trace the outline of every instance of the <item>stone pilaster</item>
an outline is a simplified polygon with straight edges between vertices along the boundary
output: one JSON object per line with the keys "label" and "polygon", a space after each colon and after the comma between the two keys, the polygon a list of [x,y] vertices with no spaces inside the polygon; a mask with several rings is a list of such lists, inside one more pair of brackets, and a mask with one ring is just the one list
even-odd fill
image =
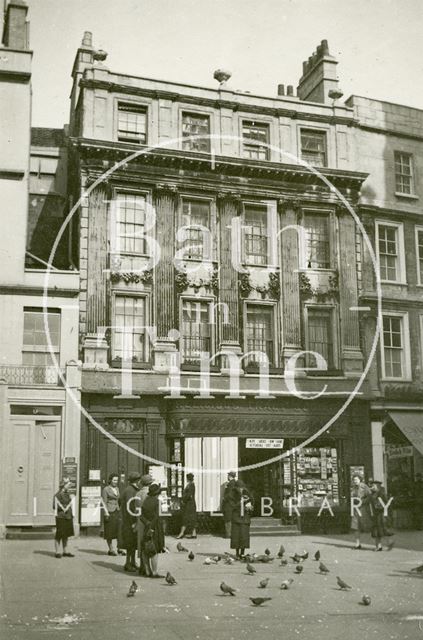
{"label": "stone pilaster", "polygon": [[344,374],[348,377],[357,377],[363,372],[363,355],[361,351],[358,304],[357,266],[355,222],[350,213],[339,209],[339,242],[340,264],[339,283],[340,301],[341,337],[341,354]]}
{"label": "stone pilaster", "polygon": [[154,190],[154,202],[156,213],[156,240],[160,248],[160,259],[155,268],[155,288],[154,293],[155,321],[157,336],[153,349],[153,368],[160,371],[169,371],[171,354],[176,351],[176,347],[172,332],[176,327],[175,300],[175,271],[173,262],[175,243],[175,223],[178,194],[176,187],[168,184],[157,184]]}
{"label": "stone pilaster", "polygon": [[241,353],[240,338],[239,300],[238,283],[238,272],[234,265],[238,263],[239,255],[234,255],[234,251],[239,252],[239,241],[236,250],[233,235],[232,218],[239,218],[241,207],[241,202],[239,196],[233,193],[219,193],[217,197],[218,209],[220,244],[219,298],[220,310],[220,325],[219,329],[220,337],[219,350],[232,351],[236,353]]}
{"label": "stone pilaster", "polygon": [[0,378],[0,454],[2,462],[0,466],[0,481],[4,490],[0,493],[0,539],[5,537],[8,503],[8,491],[4,489],[8,486],[8,480],[7,476],[8,470],[8,439],[10,431],[9,424],[8,386],[5,379]]}
{"label": "stone pilaster", "polygon": [[295,227],[298,223],[297,218],[300,205],[298,201],[280,200],[279,205],[281,231],[279,244],[280,250],[281,276],[282,283],[281,292],[281,314],[283,343],[282,348],[282,356],[285,366],[290,357],[303,350],[301,336],[301,313],[299,277],[300,253],[299,234]]}

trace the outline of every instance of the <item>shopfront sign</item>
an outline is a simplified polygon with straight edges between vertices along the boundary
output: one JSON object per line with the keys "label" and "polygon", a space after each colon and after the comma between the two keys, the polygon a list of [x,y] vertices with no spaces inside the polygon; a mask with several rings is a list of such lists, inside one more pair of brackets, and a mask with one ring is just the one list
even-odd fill
{"label": "shopfront sign", "polygon": [[412,457],[413,455],[413,446],[398,446],[392,445],[387,447],[387,454],[389,459]]}
{"label": "shopfront sign", "polygon": [[246,438],[246,448],[255,449],[283,449],[284,439],[266,438]]}

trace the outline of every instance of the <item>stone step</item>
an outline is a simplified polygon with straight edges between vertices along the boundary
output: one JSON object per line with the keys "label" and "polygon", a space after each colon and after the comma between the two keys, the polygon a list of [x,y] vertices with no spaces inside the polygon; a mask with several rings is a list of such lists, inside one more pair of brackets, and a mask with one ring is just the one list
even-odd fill
{"label": "stone step", "polygon": [[55,534],[54,527],[7,527],[5,537],[9,540],[36,540],[53,539]]}
{"label": "stone step", "polygon": [[267,528],[269,529],[260,529],[250,530],[250,537],[284,537],[302,535],[298,529],[292,530],[287,531],[282,528],[277,528],[273,529]]}

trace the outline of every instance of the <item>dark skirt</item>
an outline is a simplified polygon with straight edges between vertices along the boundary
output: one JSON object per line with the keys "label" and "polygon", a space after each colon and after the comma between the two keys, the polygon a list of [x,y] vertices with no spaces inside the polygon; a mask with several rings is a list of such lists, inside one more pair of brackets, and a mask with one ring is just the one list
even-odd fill
{"label": "dark skirt", "polygon": [[232,549],[245,549],[250,547],[250,524],[242,523],[238,523],[232,522],[231,533],[231,545],[230,545]]}
{"label": "dark skirt", "polygon": [[117,539],[119,535],[120,519],[120,512],[121,511],[117,510],[111,513],[110,513],[108,518],[105,517],[104,522],[104,536],[103,534],[104,539],[109,540]]}
{"label": "dark skirt", "polygon": [[150,528],[144,526],[144,530],[142,535],[141,546],[141,551],[144,551],[147,540],[152,539],[156,550],[156,553],[160,553],[164,552],[165,546],[165,538],[164,534],[163,525],[159,517],[154,524],[153,532],[151,538],[149,537]]}
{"label": "dark skirt", "polygon": [[56,528],[55,541],[61,541],[70,537],[74,536],[73,519],[61,518],[56,517]]}
{"label": "dark skirt", "polygon": [[182,525],[186,527],[186,528],[190,528],[194,529],[197,524],[197,514],[196,505],[195,501],[190,501],[186,504],[182,506]]}
{"label": "dark skirt", "polygon": [[376,513],[373,517],[373,523],[371,533],[372,538],[380,539],[384,537],[388,537],[394,535],[392,528],[392,524],[388,516],[384,516],[383,512],[379,512],[381,513]]}

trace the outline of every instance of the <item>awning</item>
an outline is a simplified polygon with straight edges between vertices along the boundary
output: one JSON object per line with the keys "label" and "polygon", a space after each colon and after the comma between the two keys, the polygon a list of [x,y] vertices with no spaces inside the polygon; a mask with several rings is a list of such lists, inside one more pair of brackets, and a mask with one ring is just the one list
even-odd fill
{"label": "awning", "polygon": [[388,411],[389,414],[392,419],[414,447],[423,455],[423,411]]}

